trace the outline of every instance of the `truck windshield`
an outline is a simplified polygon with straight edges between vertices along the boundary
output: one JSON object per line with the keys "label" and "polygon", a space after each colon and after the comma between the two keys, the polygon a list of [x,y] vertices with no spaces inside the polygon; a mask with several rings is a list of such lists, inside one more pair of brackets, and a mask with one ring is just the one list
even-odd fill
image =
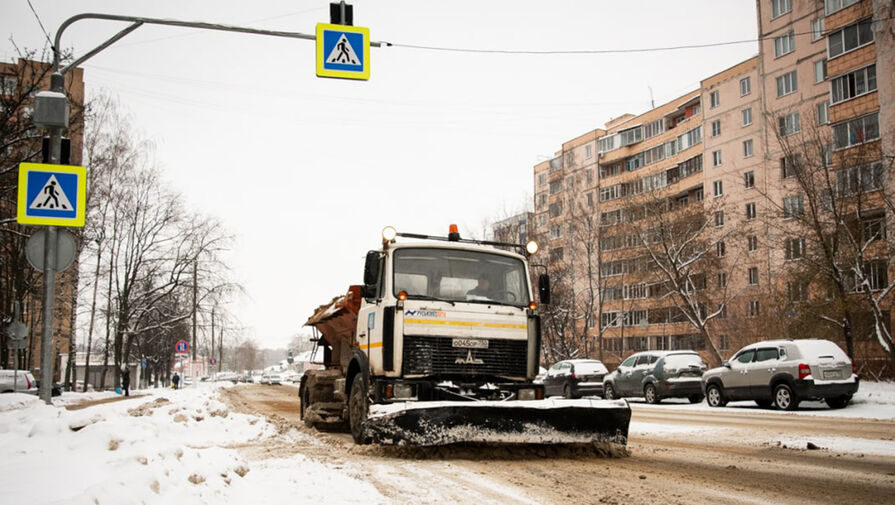
{"label": "truck windshield", "polygon": [[485,252],[432,248],[402,248],[395,250],[393,263],[394,275],[394,292],[406,291],[408,298],[424,298],[458,302],[495,303],[518,306],[528,306],[529,296],[524,265],[520,259]]}

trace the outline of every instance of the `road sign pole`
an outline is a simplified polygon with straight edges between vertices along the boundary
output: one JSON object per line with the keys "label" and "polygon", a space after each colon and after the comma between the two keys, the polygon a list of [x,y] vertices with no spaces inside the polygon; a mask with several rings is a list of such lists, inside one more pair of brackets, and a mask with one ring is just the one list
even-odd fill
{"label": "road sign pole", "polygon": [[[48,226],[46,230],[44,258],[44,284],[42,305],[43,309],[43,323],[41,339],[41,380],[39,390],[39,396],[47,405],[51,403],[52,393],[54,361],[53,356],[53,334],[54,320],[57,231],[57,226]],[[61,143],[62,126],[49,126],[50,135],[48,164],[61,164]],[[51,77],[51,92],[64,93],[64,76],[57,70]],[[68,123],[67,110],[64,110],[66,117],[62,118],[55,118],[57,122]]]}

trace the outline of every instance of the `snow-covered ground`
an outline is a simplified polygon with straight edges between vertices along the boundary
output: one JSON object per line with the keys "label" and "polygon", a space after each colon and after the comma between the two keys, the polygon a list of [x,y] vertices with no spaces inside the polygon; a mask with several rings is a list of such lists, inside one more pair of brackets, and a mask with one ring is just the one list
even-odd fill
{"label": "snow-covered ground", "polygon": [[[862,382],[851,403],[845,409],[831,409],[823,402],[806,401],[801,403],[797,412],[784,412],[772,409],[761,409],[752,401],[731,402],[724,408],[735,409],[745,409],[782,415],[804,415],[832,417],[879,419],[895,420],[895,382]],[[690,410],[694,411],[707,410],[719,410],[708,406],[705,401],[692,405],[685,399],[664,399],[660,405],[652,405],[646,404],[644,398],[630,398],[629,402],[637,408]]]}
{"label": "snow-covered ground", "polygon": [[218,398],[215,385],[184,389],[135,391],[138,398],[92,406],[82,410],[66,410],[63,406],[88,399],[99,400],[116,395],[107,393],[65,394],[49,406],[28,394],[0,394],[0,504],[166,504],[212,503],[221,505],[255,503],[274,504],[323,502],[340,503],[383,503],[387,500],[370,484],[301,455],[248,461],[237,448],[266,443],[276,438],[308,437],[296,431],[281,433],[263,418],[231,412]]}

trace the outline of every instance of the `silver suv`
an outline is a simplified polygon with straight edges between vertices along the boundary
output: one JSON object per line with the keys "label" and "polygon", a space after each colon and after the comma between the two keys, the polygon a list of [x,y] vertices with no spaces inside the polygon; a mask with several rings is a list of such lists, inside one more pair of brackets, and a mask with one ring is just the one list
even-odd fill
{"label": "silver suv", "polygon": [[740,350],[720,367],[707,371],[703,376],[703,385],[707,402],[712,407],[724,406],[728,401],[743,400],[753,400],[761,407],[767,408],[773,405],[782,410],[795,410],[802,400],[824,399],[830,408],[844,408],[858,389],[859,380],[847,355],[834,342],[818,339],[797,340],[771,340],[748,345]]}

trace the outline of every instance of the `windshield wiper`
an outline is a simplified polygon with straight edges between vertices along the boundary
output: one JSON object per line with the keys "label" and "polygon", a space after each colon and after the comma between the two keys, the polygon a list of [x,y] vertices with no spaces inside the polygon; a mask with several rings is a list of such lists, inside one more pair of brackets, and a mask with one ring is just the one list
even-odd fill
{"label": "windshield wiper", "polygon": [[448,303],[454,306],[456,305],[455,301],[435,297],[426,295],[414,295],[408,294],[407,297],[408,299],[423,300],[439,301]]}

